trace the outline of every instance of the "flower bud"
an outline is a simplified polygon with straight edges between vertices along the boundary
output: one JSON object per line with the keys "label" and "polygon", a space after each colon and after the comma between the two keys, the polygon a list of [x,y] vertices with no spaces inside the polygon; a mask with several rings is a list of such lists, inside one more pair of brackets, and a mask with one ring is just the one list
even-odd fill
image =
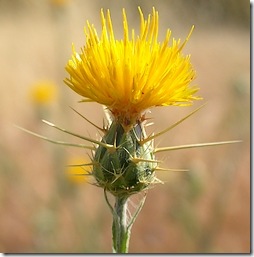
{"label": "flower bud", "polygon": [[125,196],[139,192],[146,188],[156,180],[154,171],[157,165],[153,152],[152,141],[142,144],[141,142],[145,134],[144,127],[139,122],[131,129],[127,132],[120,123],[113,121],[107,132],[102,139],[102,142],[106,144],[116,146],[112,149],[102,145],[98,146],[95,152],[93,174],[99,186],[104,188],[116,196]]}

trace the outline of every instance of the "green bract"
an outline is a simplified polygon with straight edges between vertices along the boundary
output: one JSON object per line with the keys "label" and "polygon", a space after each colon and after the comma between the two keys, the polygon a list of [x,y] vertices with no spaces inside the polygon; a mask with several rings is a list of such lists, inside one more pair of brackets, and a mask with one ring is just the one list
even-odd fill
{"label": "green bract", "polygon": [[114,121],[102,139],[102,142],[109,145],[115,145],[114,149],[105,147],[100,145],[96,150],[94,158],[94,165],[93,174],[98,184],[116,196],[121,196],[128,195],[139,192],[146,188],[151,184],[155,182],[156,178],[154,172],[157,165],[153,152],[152,141],[150,141],[142,145],[140,142],[144,137],[144,129],[142,125],[138,123],[130,130],[126,132],[120,123]]}

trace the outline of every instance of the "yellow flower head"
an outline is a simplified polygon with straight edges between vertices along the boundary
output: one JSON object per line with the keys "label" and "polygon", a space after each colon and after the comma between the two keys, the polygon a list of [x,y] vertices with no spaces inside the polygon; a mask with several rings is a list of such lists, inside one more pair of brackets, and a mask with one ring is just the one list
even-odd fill
{"label": "yellow flower head", "polygon": [[94,26],[87,22],[87,27],[85,28],[86,44],[82,49],[79,55],[73,47],[73,58],[67,63],[66,70],[71,76],[64,81],[68,86],[86,99],[83,101],[94,101],[107,106],[113,115],[115,119],[125,126],[134,124],[141,119],[143,112],[147,109],[154,106],[161,106],[176,105],[180,106],[192,104],[192,100],[201,99],[194,95],[199,88],[189,86],[195,76],[195,72],[190,62],[190,56],[184,56],[181,51],[188,40],[192,30],[186,40],[181,44],[180,40],[173,39],[171,45],[169,45],[171,31],[167,30],[165,38],[162,43],[158,42],[158,13],[153,7],[153,12],[146,21],[141,10],[139,7],[140,19],[140,34],[136,35],[133,29],[129,31],[125,10],[123,8],[123,28],[124,34],[122,40],[116,40],[115,38],[109,10],[108,9],[106,18],[102,9],[101,13],[102,30],[100,38]]}

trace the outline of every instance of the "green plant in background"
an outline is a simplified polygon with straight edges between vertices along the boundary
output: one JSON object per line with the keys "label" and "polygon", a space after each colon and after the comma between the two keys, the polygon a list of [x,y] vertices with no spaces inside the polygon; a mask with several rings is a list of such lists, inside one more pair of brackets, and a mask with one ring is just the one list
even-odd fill
{"label": "green plant in background", "polygon": [[[148,108],[159,106],[190,106],[194,100],[202,99],[195,94],[199,89],[191,84],[196,75],[190,61],[190,56],[183,55],[182,50],[193,31],[193,27],[183,44],[180,40],[171,39],[171,31],[167,30],[163,43],[158,42],[159,18],[158,12],[153,8],[152,14],[145,19],[139,7],[140,21],[140,32],[137,36],[133,30],[129,30],[126,14],[123,8],[123,27],[124,35],[122,40],[115,40],[109,9],[106,14],[101,10],[102,31],[100,38],[95,28],[88,21],[85,29],[86,43],[79,54],[73,49],[73,55],[66,67],[69,77],[65,79],[65,83],[84,98],[81,102],[96,102],[103,105],[109,122],[101,128],[103,135],[100,141],[71,132],[57,126],[50,122],[44,122],[57,129],[92,143],[92,145],[74,144],[52,140],[34,133],[28,132],[54,143],[80,147],[92,150],[91,162],[83,165],[92,167],[89,175],[94,177],[96,185],[103,188],[105,199],[111,211],[113,218],[112,232],[113,246],[113,253],[127,253],[132,226],[144,204],[147,190],[155,184],[161,182],[156,176],[155,172],[160,169],[159,162],[154,155],[159,152],[196,147],[210,146],[238,142],[234,141],[194,144],[159,148],[154,148],[154,139],[170,130],[198,111],[201,107],[193,111],[188,115],[161,132],[147,136],[145,132]],[[128,203],[131,195],[143,192],[142,199],[132,215],[128,210]],[[115,203],[111,205],[108,194],[114,195]]]}

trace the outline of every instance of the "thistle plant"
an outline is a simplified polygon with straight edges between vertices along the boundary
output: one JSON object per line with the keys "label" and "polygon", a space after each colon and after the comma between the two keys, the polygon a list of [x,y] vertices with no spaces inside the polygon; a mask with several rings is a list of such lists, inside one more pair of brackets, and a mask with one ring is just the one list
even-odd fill
{"label": "thistle plant", "polygon": [[[233,141],[206,143],[158,148],[154,148],[154,139],[169,131],[198,111],[202,106],[193,111],[188,115],[157,134],[146,135],[147,113],[150,108],[158,106],[191,106],[193,101],[203,99],[196,95],[198,87],[192,84],[196,74],[190,61],[190,55],[186,56],[181,52],[193,32],[193,26],[189,34],[183,42],[171,38],[171,31],[167,30],[163,43],[158,42],[159,18],[158,12],[153,7],[152,14],[145,20],[141,8],[139,8],[140,22],[140,31],[138,36],[134,30],[129,30],[126,14],[124,8],[122,12],[123,20],[123,40],[115,39],[114,32],[109,10],[105,13],[101,9],[101,19],[102,27],[101,36],[98,36],[97,32],[93,25],[88,22],[85,28],[86,43],[79,54],[73,46],[72,58],[67,64],[66,69],[69,75],[64,81],[69,87],[83,97],[82,102],[96,102],[103,105],[108,121],[102,128],[94,125],[104,133],[100,141],[71,132],[46,121],[47,124],[59,130],[80,138],[93,144],[92,145],[74,144],[52,140],[46,137],[30,132],[39,137],[54,143],[85,148],[92,151],[91,163],[87,164],[92,166],[90,175],[94,177],[95,184],[103,189],[105,198],[113,217],[112,231],[113,253],[127,253],[132,226],[144,204],[147,190],[157,183],[161,182],[156,176],[156,170],[160,170],[159,161],[156,157],[156,153],[161,152],[196,147],[211,146],[238,142]],[[133,214],[128,213],[128,204],[131,195],[140,193],[143,197]],[[109,193],[116,199],[113,205],[109,199]]]}

